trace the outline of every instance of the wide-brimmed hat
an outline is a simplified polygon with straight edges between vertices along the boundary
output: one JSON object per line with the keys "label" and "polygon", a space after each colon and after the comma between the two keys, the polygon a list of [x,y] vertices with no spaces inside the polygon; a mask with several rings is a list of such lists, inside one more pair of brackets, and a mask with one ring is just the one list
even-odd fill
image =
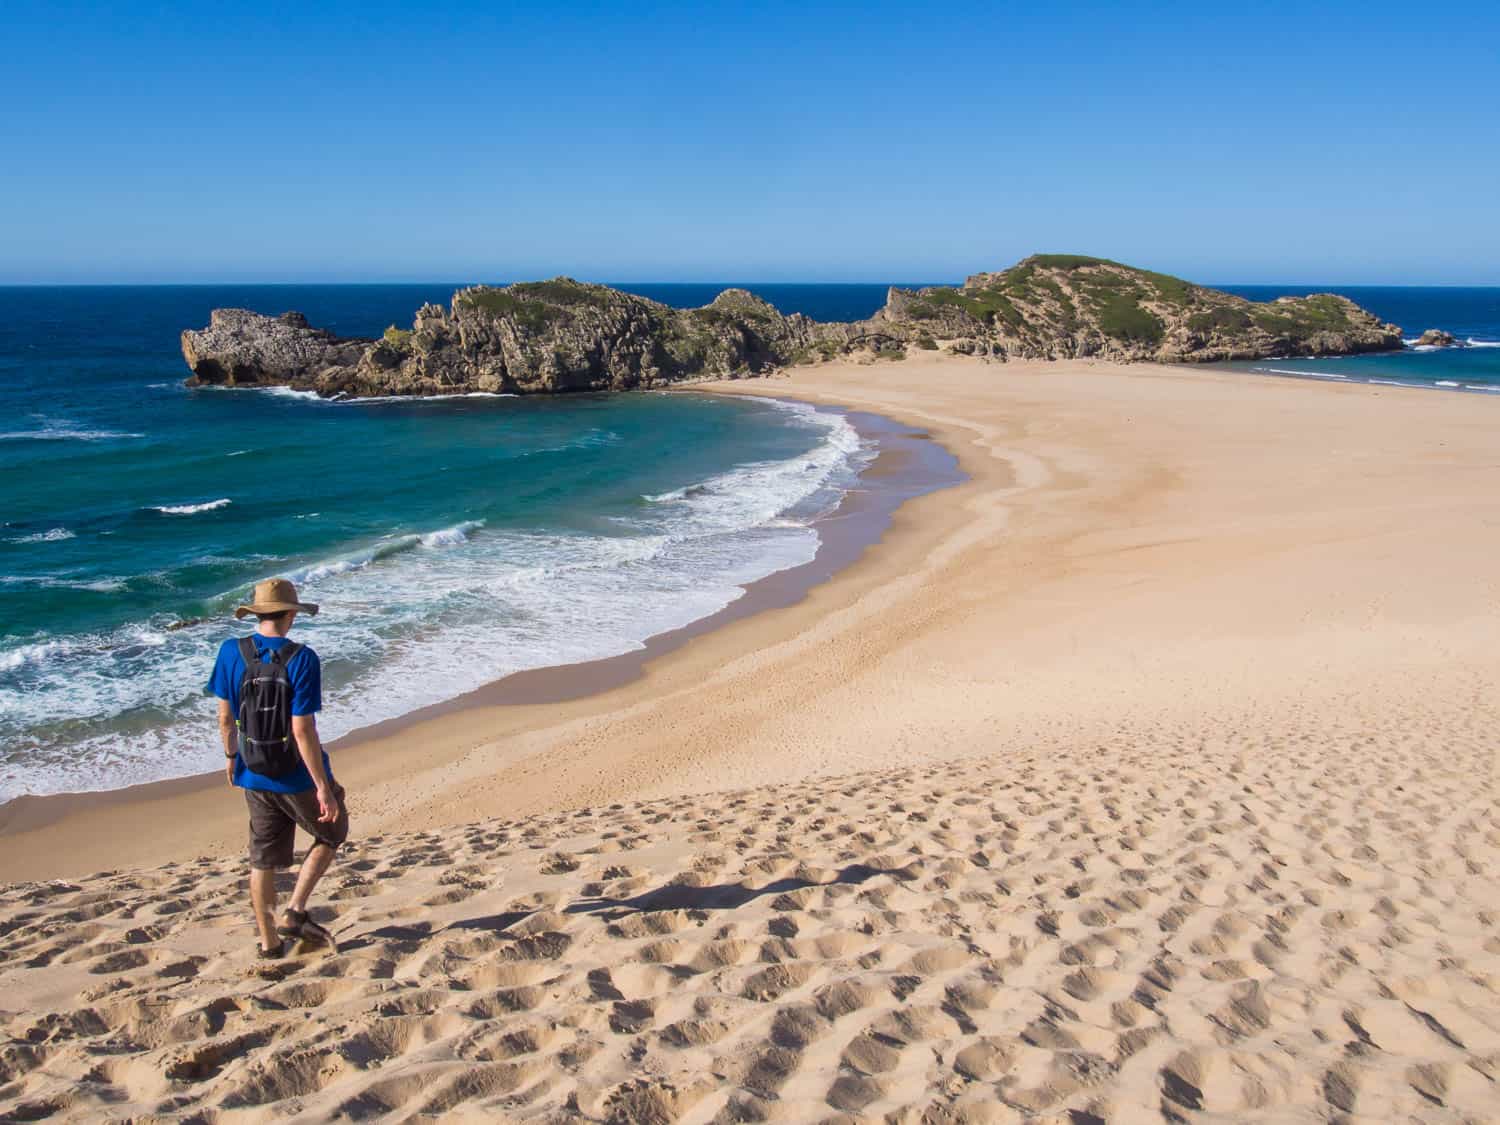
{"label": "wide-brimmed hat", "polygon": [[287,579],[274,578],[256,583],[250,603],[235,608],[234,615],[238,620],[250,615],[269,615],[294,610],[316,615],[319,609],[318,604],[299,602],[295,585]]}

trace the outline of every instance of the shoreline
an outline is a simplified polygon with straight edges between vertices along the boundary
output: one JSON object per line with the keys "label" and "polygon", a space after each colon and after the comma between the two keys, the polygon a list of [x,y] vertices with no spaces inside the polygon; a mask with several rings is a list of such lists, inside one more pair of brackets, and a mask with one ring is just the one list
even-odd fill
{"label": "shoreline", "polygon": [[1352,356],[1326,357],[1287,357],[1283,359],[1218,361],[1202,364],[1201,369],[1236,375],[1301,380],[1323,383],[1368,386],[1387,386],[1408,389],[1486,395],[1500,393],[1500,384],[1472,384],[1449,380],[1420,381],[1395,377],[1361,376],[1330,372],[1304,371],[1250,366],[1266,362],[1316,361],[1320,359],[1377,359],[1383,356],[1396,356],[1410,353],[1406,351],[1393,351]]}
{"label": "shoreline", "polygon": [[[1071,493],[1081,484],[1105,493],[1120,512],[1162,501],[1178,476],[1169,447],[1149,452],[1140,466],[1115,465],[1103,476],[1092,452],[1059,459],[1024,442],[1033,379],[1065,393],[1048,395],[1047,412],[1068,415],[1106,406],[1116,387],[1163,405],[1225,395],[1247,402],[1375,403],[1388,394],[1443,415],[1446,402],[1472,401],[1341,381],[1258,378],[1201,367],[1078,361],[993,364],[936,355],[879,365],[837,363],[792,369],[772,377],[675,391],[787,398],[857,413],[870,412],[922,431],[957,457],[966,485],[910,500],[896,511],[878,552],[864,554],[831,581],[810,586],[799,603],[730,620],[650,662],[633,653],[612,660],[639,662],[639,673],[581,693],[563,683],[578,666],[529,673],[556,701],[465,699],[365,727],[333,745],[339,780],[358,795],[360,832],[423,830],[482,819],[497,810],[519,817],[616,800],[620,796],[673,792],[691,776],[708,775],[717,789],[753,784],[760,766],[657,733],[647,717],[691,707],[706,674],[742,681],[747,665],[776,663],[781,647],[815,644],[865,602],[899,600],[919,572],[970,550],[985,527],[1007,527],[1015,517],[1045,527],[1096,519],[1092,508],[1069,516]],[[67,875],[239,850],[243,813],[214,773],[100,793],[18,798],[0,810],[0,882]],[[952,393],[933,396],[913,373],[927,368],[996,389],[1021,412],[999,432],[1014,431],[1019,445],[951,406]],[[1064,544],[1045,536],[1033,544],[1020,539],[1005,566],[1021,590],[1073,572]],[[770,694],[758,683],[727,695],[736,707],[761,713]],[[1112,423],[1104,428],[1092,423],[1067,441],[1119,446]],[[695,714],[685,724],[710,748],[727,739]],[[754,726],[730,725],[727,743],[743,744]],[[1101,395],[1096,405],[1088,393],[1067,407],[1080,380]],[[835,772],[857,772],[857,761]],[[72,831],[87,818],[87,834]]]}
{"label": "shoreline", "polygon": [[223,790],[75,821],[45,845],[132,848],[155,865],[71,881],[0,886],[0,1022],[17,1045],[2,1112],[78,1119],[221,1113],[662,1120],[883,1118],[1105,1120],[1221,1118],[1488,1120],[1494,1102],[1500,829],[1494,731],[1500,722],[1496,417],[1471,398],[1101,362],[1000,366],[930,356],[892,365],[827,364],[728,392],[793,397],[901,419],[956,453],[969,480],[899,505],[880,544],[791,604],[731,621],[648,663],[630,683],[555,704],[468,707],[388,734],[339,766],[355,821],[351,841],[310,905],[340,944],[259,963],[244,889],[243,804]]}
{"label": "shoreline", "polygon": [[[649,637],[636,650],[590,661],[522,670],[452,698],[359,727],[325,744],[341,780],[352,754],[376,745],[380,752],[400,754],[400,749],[384,745],[432,723],[483,709],[550,705],[589,699],[639,681],[652,663],[699,638],[754,615],[797,605],[813,587],[832,581],[888,533],[897,508],[918,496],[958,485],[967,479],[956,456],[924,432],[877,413],[821,404],[816,408],[841,413],[862,438],[876,442],[876,455],[833,509],[810,522],[820,539],[813,559],[746,584],[743,595],[721,609],[688,625]],[[0,883],[88,874],[75,863],[34,865],[35,853],[53,854],[52,839],[82,818],[115,817],[134,823],[132,812],[187,800],[201,801],[224,787],[218,770],[106,790],[20,796],[0,804]],[[712,396],[724,388],[695,385],[671,392]],[[787,399],[768,392],[761,397]]]}

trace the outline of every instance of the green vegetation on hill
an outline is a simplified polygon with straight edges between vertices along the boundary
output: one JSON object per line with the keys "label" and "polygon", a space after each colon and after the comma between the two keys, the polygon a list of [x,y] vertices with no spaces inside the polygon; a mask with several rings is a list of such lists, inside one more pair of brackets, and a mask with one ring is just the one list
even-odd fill
{"label": "green vegetation on hill", "polygon": [[1299,338],[1325,331],[1334,332],[1346,331],[1350,328],[1349,306],[1338,297],[1326,294],[1311,295],[1296,302],[1278,302],[1254,309],[1250,316],[1256,326],[1276,336]]}
{"label": "green vegetation on hill", "polygon": [[1174,360],[1238,357],[1256,354],[1321,354],[1399,346],[1399,334],[1362,310],[1335,296],[1300,298],[1259,305],[1164,274],[1097,257],[1071,254],[1038,254],[1000,272],[973,275],[960,287],[937,287],[897,295],[884,314],[887,322],[904,326],[909,339],[926,335],[955,340],[979,338],[1000,354],[1028,356],[1104,355]]}
{"label": "green vegetation on hill", "polygon": [[949,287],[934,287],[923,291],[909,304],[908,315],[919,320],[940,318],[946,310],[955,310],[982,324],[989,325],[998,321],[1018,328],[1025,324],[1025,319],[1008,297],[998,290],[962,290]]}
{"label": "green vegetation on hill", "polygon": [[544,281],[518,283],[502,288],[482,286],[462,291],[458,298],[461,302],[472,308],[484,311],[498,318],[509,318],[533,332],[544,332],[551,324],[572,316],[574,310],[582,308],[606,308],[618,301],[622,294],[605,286],[583,283],[567,278],[556,278]]}
{"label": "green vegetation on hill", "polygon": [[1099,304],[1097,310],[1100,329],[1107,336],[1120,340],[1152,344],[1159,344],[1165,333],[1164,324],[1158,317],[1140,304],[1138,294],[1127,292],[1118,294]]}
{"label": "green vegetation on hill", "polygon": [[514,295],[508,290],[483,287],[463,291],[459,296],[459,300],[466,305],[502,316],[512,316],[527,303]]}
{"label": "green vegetation on hill", "polygon": [[485,288],[465,290],[458,299],[469,307],[486,312],[497,318],[509,318],[533,332],[543,332],[550,323],[561,318],[564,314],[562,310],[552,305],[539,301],[522,299],[506,289]]}
{"label": "green vegetation on hill", "polygon": [[1234,332],[1251,328],[1254,324],[1250,315],[1244,308],[1232,305],[1218,305],[1189,315],[1187,322],[1189,329],[1200,334],[1218,331]]}
{"label": "green vegetation on hill", "polygon": [[1098,288],[1118,288],[1125,285],[1137,285],[1149,290],[1152,298],[1171,304],[1186,304],[1191,302],[1198,287],[1182,279],[1173,276],[1129,266],[1108,259],[1079,255],[1039,254],[1031,256],[995,277],[1004,278],[1007,287],[1022,289],[1035,282],[1055,284],[1041,271],[1059,271],[1067,275],[1070,283],[1088,285]]}
{"label": "green vegetation on hill", "polygon": [[544,281],[515,283],[509,287],[509,292],[518,297],[560,305],[585,305],[604,308],[611,303],[610,296],[616,292],[607,287],[579,282],[569,278],[556,278]]}
{"label": "green vegetation on hill", "polygon": [[1091,256],[1067,254],[1036,254],[1025,259],[1012,269],[1018,271],[1030,266],[1052,269],[1072,270],[1090,266],[1105,265],[1115,266],[1120,264],[1109,260]]}

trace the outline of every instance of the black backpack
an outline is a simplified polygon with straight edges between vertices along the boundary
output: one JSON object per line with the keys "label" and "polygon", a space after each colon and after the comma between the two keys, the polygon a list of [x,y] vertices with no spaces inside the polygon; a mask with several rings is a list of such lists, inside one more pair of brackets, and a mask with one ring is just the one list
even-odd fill
{"label": "black backpack", "polygon": [[251,637],[242,637],[237,644],[246,668],[240,685],[239,736],[239,753],[247,768],[265,777],[282,778],[294,772],[301,761],[292,732],[291,711],[293,691],[288,672],[289,663],[304,646],[293,641],[272,652],[270,661],[263,661]]}

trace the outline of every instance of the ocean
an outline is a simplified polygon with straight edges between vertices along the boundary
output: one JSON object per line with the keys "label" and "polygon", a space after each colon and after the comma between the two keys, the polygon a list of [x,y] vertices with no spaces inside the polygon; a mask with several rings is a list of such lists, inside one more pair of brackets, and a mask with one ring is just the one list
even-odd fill
{"label": "ocean", "polygon": [[[455,285],[0,288],[0,796],[101,790],[217,769],[212,702],[201,693],[216,646],[235,626],[229,614],[258,578],[285,574],[326,611],[296,629],[324,657],[325,739],[450,698],[516,671],[634,652],[650,637],[711,615],[740,597],[747,583],[810,561],[819,547],[814,519],[836,505],[874,451],[838,412],[708,395],[591,395],[549,399],[471,396],[431,400],[322,401],[299,392],[184,388],[178,332],[206,324],[212,307],[305,312],[313,323],[349,335],[375,335],[428,301],[448,302]],[[1340,289],[1408,332],[1439,326],[1475,343],[1468,349],[1245,365],[1249,370],[1490,390],[1500,388],[1500,289]],[[749,285],[781,309],[828,321],[863,318],[884,303],[886,285]],[[723,285],[624,285],[679,307],[706,304]],[[1257,299],[1300,290],[1234,287]]]}

